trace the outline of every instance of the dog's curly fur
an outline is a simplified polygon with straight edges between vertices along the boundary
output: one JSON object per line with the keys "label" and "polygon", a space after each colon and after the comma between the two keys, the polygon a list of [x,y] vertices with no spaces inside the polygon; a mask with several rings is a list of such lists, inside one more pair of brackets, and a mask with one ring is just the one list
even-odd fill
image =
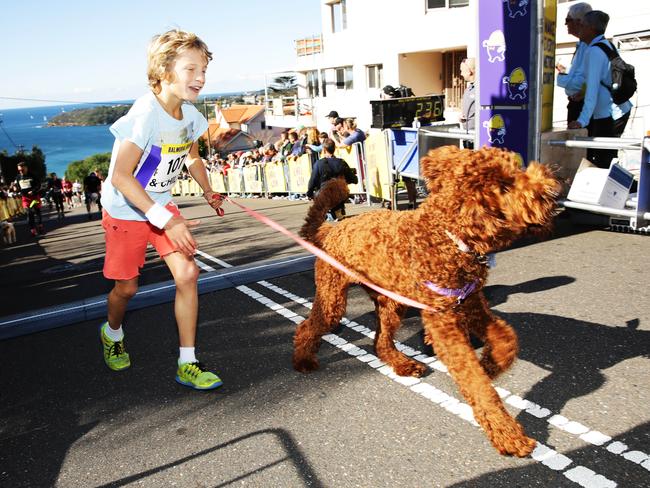
{"label": "dog's curly fur", "polygon": [[[324,223],[327,210],[348,196],[347,184],[341,179],[333,179],[325,185],[309,210],[301,235],[356,272],[378,285],[429,306],[422,314],[426,342],[433,346],[438,357],[443,361],[494,447],[502,454],[526,456],[533,450],[536,441],[526,436],[521,426],[508,414],[490,381],[511,366],[518,352],[517,336],[512,327],[491,312],[482,291],[487,275],[487,268],[477,256],[503,248],[533,228],[549,230],[554,215],[559,184],[547,167],[533,162],[524,171],[520,169],[514,153],[494,148],[485,148],[474,151],[448,146],[430,151],[419,163],[430,194],[417,210],[402,212],[383,210],[368,212],[333,225]],[[318,369],[317,353],[322,336],[337,327],[345,311],[347,287],[355,281],[321,260],[317,260],[315,267],[316,293],[310,317],[298,326],[294,339],[293,365],[300,373]],[[407,307],[371,290],[366,289],[374,302],[377,316],[375,350],[378,357],[402,376],[421,376],[427,369],[425,365],[399,352],[394,345],[393,338]],[[437,294],[423,284],[428,281],[445,288],[460,288],[475,279],[479,287],[462,304],[455,306],[456,299]],[[477,358],[469,340],[470,332],[485,343],[481,359]],[[450,233],[468,246],[471,251],[465,251],[450,237]]]}

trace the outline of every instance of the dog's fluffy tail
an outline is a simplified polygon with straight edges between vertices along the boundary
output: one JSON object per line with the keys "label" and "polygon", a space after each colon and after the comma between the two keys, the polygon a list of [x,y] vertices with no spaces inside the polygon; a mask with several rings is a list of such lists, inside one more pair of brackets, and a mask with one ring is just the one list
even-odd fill
{"label": "dog's fluffy tail", "polygon": [[343,178],[332,178],[323,186],[316,196],[309,210],[299,234],[306,240],[316,244],[316,235],[318,230],[325,220],[328,211],[347,199],[349,195],[349,190],[347,184]]}

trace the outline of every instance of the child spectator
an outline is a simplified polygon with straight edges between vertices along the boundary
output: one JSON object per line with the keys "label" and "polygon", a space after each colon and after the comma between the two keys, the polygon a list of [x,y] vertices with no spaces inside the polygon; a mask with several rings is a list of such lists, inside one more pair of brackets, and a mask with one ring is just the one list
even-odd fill
{"label": "child spectator", "polygon": [[137,292],[139,269],[143,266],[147,244],[151,243],[170,269],[176,286],[175,312],[180,344],[176,382],[200,390],[214,389],[222,384],[218,376],[197,361],[195,351],[198,306],[197,285],[199,271],[193,257],[198,245],[189,230],[200,222],[185,220],[171,199],[170,191],[184,165],[203,190],[205,199],[215,209],[221,206],[221,200],[211,198],[217,194],[211,188],[207,173],[198,152],[197,140],[207,129],[207,121],[193,105],[205,83],[205,71],[212,56],[205,43],[194,34],[178,30],[171,30],[153,38],[148,48],[148,76],[151,92],[137,99],[127,114],[110,127],[115,139],[109,171],[102,197],[104,210],[102,223],[106,237],[105,277],[116,281],[108,297],[108,321],[102,324],[100,331],[105,363],[112,370],[122,370],[131,366],[130,358],[125,349],[122,323],[129,301]]}

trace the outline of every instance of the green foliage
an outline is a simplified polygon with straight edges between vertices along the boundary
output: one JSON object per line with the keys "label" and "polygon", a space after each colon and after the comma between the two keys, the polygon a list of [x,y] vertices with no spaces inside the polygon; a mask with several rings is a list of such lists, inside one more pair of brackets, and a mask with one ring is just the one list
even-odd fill
{"label": "green foliage", "polygon": [[198,148],[199,154],[202,158],[207,159],[208,155],[208,146],[206,140],[202,137],[198,139]]}
{"label": "green foliage", "polygon": [[45,157],[41,149],[37,146],[33,146],[31,152],[17,151],[14,155],[10,155],[5,151],[0,152],[0,166],[5,185],[15,180],[17,173],[17,163],[22,162],[27,163],[30,172],[44,181],[46,173],[46,168]]}
{"label": "green foliage", "polygon": [[276,96],[297,96],[297,85],[296,76],[290,75],[285,75],[283,76],[279,76],[274,79],[270,85],[269,88],[271,95]]}
{"label": "green foliage", "polygon": [[48,125],[53,125],[58,126],[62,125],[69,126],[83,126],[106,125],[111,124],[127,113],[131,106],[129,105],[118,105],[114,106],[102,106],[80,109],[76,109],[69,112],[65,112],[51,118]]}
{"label": "green foliage", "polygon": [[102,153],[91,156],[83,160],[76,161],[69,164],[65,172],[66,179],[72,181],[79,180],[79,182],[83,182],[83,180],[87,175],[96,170],[99,170],[102,174],[104,178],[107,176],[111,157],[111,152],[107,153]]}
{"label": "green foliage", "polygon": [[193,103],[196,109],[208,120],[215,118],[215,102],[204,99],[206,100],[201,100]]}

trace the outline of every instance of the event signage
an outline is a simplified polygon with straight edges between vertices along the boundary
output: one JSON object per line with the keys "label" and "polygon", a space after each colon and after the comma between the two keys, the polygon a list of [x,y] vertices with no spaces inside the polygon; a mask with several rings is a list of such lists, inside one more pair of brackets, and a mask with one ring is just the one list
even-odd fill
{"label": "event signage", "polygon": [[478,4],[479,35],[477,48],[479,68],[479,100],[480,112],[477,117],[478,146],[501,147],[516,151],[521,156],[523,163],[527,162],[527,157],[530,127],[529,98],[536,95],[530,92],[531,64],[531,44],[535,38],[535,31],[532,27],[531,19],[535,10],[535,0],[526,1],[518,0],[481,0]]}

